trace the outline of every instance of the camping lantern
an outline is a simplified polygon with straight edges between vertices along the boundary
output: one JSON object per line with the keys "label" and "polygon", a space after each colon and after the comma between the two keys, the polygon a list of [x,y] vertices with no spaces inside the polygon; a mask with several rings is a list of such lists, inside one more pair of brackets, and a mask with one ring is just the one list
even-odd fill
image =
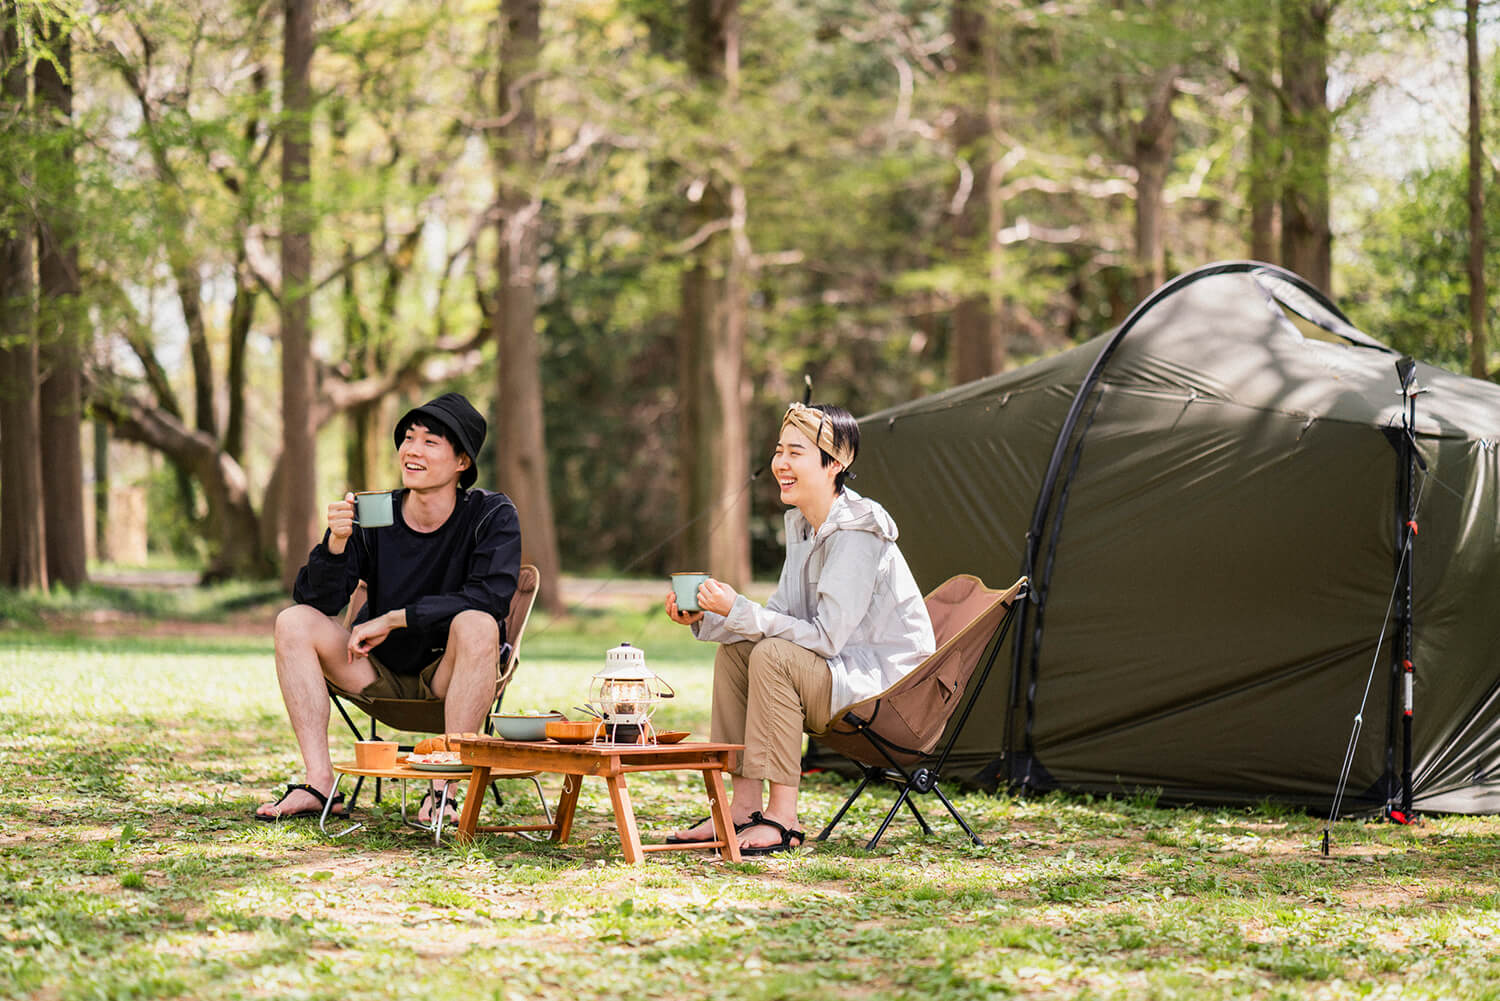
{"label": "camping lantern", "polygon": [[635,742],[643,734],[654,738],[650,720],[661,700],[675,696],[675,690],[646,666],[644,652],[628,643],[607,651],[605,667],[593,677],[590,690],[590,702],[599,712],[604,728],[604,738],[609,742]]}

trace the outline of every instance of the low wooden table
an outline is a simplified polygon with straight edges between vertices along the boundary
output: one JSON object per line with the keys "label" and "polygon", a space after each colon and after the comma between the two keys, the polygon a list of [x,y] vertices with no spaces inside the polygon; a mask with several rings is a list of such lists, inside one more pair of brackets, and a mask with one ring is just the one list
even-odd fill
{"label": "low wooden table", "polygon": [[[730,756],[744,748],[737,744],[686,742],[671,745],[573,744],[510,741],[495,737],[478,737],[456,741],[463,764],[474,766],[459,822],[458,837],[470,838],[477,832],[517,831],[514,827],[480,827],[477,822],[482,803],[482,794],[492,771],[503,770],[556,773],[567,776],[552,825],[524,827],[528,831],[550,830],[554,842],[568,840],[583,776],[603,777],[608,787],[626,861],[632,864],[641,862],[645,853],[656,851],[719,849],[733,862],[741,859],[730,816],[724,776],[730,767]],[[700,771],[703,775],[716,835],[714,840],[681,844],[642,844],[624,777],[630,773],[671,770]]]}

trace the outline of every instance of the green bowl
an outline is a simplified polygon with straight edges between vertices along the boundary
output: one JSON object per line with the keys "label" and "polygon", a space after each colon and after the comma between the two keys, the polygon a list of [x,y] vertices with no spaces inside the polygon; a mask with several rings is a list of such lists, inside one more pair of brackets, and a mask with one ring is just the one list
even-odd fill
{"label": "green bowl", "polygon": [[545,739],[545,727],[548,722],[566,719],[563,713],[555,711],[541,715],[535,715],[516,713],[494,713],[490,715],[495,733],[503,739],[518,741],[541,741]]}

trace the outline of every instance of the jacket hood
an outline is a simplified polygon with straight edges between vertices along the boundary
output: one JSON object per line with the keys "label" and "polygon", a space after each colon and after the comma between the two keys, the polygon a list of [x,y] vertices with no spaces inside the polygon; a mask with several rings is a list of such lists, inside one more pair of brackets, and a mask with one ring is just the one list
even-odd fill
{"label": "jacket hood", "polygon": [[[887,542],[896,542],[898,535],[898,529],[893,519],[879,503],[846,487],[835,498],[823,527],[818,534],[824,536],[833,531],[868,531]],[[810,524],[797,508],[790,508],[785,515],[789,537],[794,530],[804,535],[810,531]]]}

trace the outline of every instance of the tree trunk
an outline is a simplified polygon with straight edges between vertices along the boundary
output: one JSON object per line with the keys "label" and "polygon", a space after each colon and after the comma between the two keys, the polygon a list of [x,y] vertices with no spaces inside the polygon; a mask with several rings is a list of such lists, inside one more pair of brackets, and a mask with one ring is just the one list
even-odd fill
{"label": "tree trunk", "polygon": [[[681,427],[680,478],[683,484],[679,562],[704,568],[731,585],[742,588],[750,582],[748,477],[750,466],[745,405],[744,344],[747,316],[748,247],[745,235],[745,190],[730,178],[703,176],[701,197],[687,216],[692,233],[721,228],[698,243],[682,276],[679,342]],[[723,100],[732,100],[738,80],[737,0],[692,0],[689,5],[686,44],[688,66],[699,87]]]}
{"label": "tree trunk", "polygon": [[[261,519],[256,516],[249,490],[249,480],[242,467],[224,451],[215,438],[206,431],[190,428],[174,416],[128,397],[115,398],[95,397],[95,410],[107,416],[119,439],[137,442],[160,452],[181,468],[189,470],[203,491],[209,513],[207,521],[214,546],[213,560],[203,575],[204,582],[232,578],[263,578],[275,576],[276,552],[263,544]],[[305,558],[311,543],[296,557],[299,565]],[[275,475],[268,491],[275,488]]]}
{"label": "tree trunk", "polygon": [[[29,209],[20,203],[0,204],[0,586],[45,589],[48,585],[46,562],[42,470],[43,441],[40,426],[37,341],[33,308],[32,224]],[[9,149],[13,169],[25,142],[20,132],[29,124],[27,66],[19,51],[19,16],[14,2],[0,0],[0,119],[0,144]]]}
{"label": "tree trunk", "polygon": [[[174,253],[172,263],[187,332],[193,374],[195,426],[217,437],[212,364],[203,309],[203,293],[202,280],[196,269],[197,263],[183,254]],[[185,249],[178,243],[179,250]]]}
{"label": "tree trunk", "polygon": [[235,269],[235,288],[229,323],[229,347],[226,374],[228,405],[223,443],[225,452],[238,462],[244,462],[245,434],[245,402],[247,378],[246,354],[248,338],[252,325],[259,292],[249,265],[244,231],[240,230]]}
{"label": "tree trunk", "polygon": [[93,475],[95,558],[101,562],[108,562],[112,557],[108,537],[109,499],[109,453],[110,431],[108,422],[96,416],[91,422],[93,427]]}
{"label": "tree trunk", "polygon": [[956,75],[961,87],[954,111],[953,140],[956,154],[970,170],[958,180],[960,196],[955,198],[953,226],[954,251],[960,261],[973,263],[967,270],[984,278],[980,289],[963,293],[954,309],[950,363],[951,381],[957,385],[995,373],[1005,357],[992,292],[999,275],[991,272],[998,267],[998,251],[992,235],[998,227],[991,211],[1000,207],[991,205],[997,185],[991,181],[993,154],[989,123],[990,90],[995,70],[985,8],[978,0],[954,0],[950,18]]}
{"label": "tree trunk", "polygon": [[1287,166],[1281,191],[1282,264],[1331,295],[1331,243],[1329,165],[1332,129],[1331,116],[1327,103],[1328,30],[1333,4],[1326,0],[1283,0],[1281,7],[1282,134]]}
{"label": "tree trunk", "polygon": [[[356,254],[351,243],[344,244],[341,308],[344,330],[345,356],[353,379],[363,378],[371,373],[367,360],[369,332],[358,305],[358,289],[353,261]],[[369,403],[350,407],[345,416],[347,427],[345,442],[345,483],[355,490],[379,489],[371,478],[374,468],[371,462],[371,413],[377,404]],[[342,123],[336,121],[334,132],[336,151],[343,138]]]}
{"label": "tree trunk", "polygon": [[1251,116],[1249,145],[1248,194],[1250,217],[1249,252],[1252,260],[1277,263],[1276,212],[1280,161],[1277,105],[1272,72],[1275,58],[1274,38],[1268,17],[1252,17],[1247,27],[1246,70]]}
{"label": "tree trunk", "polygon": [[[249,231],[261,212],[255,183],[248,179],[244,182],[228,185],[230,191],[240,198],[239,220],[235,230],[234,292],[229,321],[226,375],[227,411],[223,441],[224,451],[237,462],[244,463],[247,373],[246,356],[248,338],[253,325],[260,288],[249,258]],[[253,144],[262,131],[261,115],[257,112],[250,116],[244,127],[243,135],[246,144]],[[258,65],[251,76],[258,109],[266,90],[267,72]]]}
{"label": "tree trunk", "polygon": [[[46,560],[49,579],[75,589],[87,579],[87,556],[83,484],[81,365],[84,321],[78,310],[78,260],[71,214],[76,210],[72,138],[68,137],[56,146],[56,162],[49,172],[56,180],[48,185],[48,207],[43,209],[38,244],[41,303],[39,348],[41,363],[40,418],[50,447],[42,471],[46,524]],[[67,34],[53,30],[47,40],[56,63],[39,59],[35,69],[35,86],[39,109],[48,128],[71,129],[72,107],[71,44]]]}
{"label": "tree trunk", "polygon": [[290,587],[316,536],[316,429],[312,411],[314,380],[309,322],[309,298],[311,282],[310,154],[313,99],[310,83],[310,67],[314,46],[313,24],[315,0],[284,0],[282,163],[281,297],[283,442],[285,473],[282,483],[283,581]]}
{"label": "tree trunk", "polygon": [[516,504],[521,529],[523,559],[538,566],[542,578],[537,600],[549,611],[561,613],[560,562],[548,475],[535,288],[539,260],[538,229],[541,202],[532,196],[527,179],[536,175],[538,132],[534,79],[540,48],[540,0],[502,0],[504,27],[501,39],[497,105],[504,124],[495,133],[499,169],[500,236],[497,259],[498,285],[494,318],[498,360],[495,450],[498,485]]}
{"label": "tree trunk", "polygon": [[1469,241],[1468,269],[1469,279],[1469,374],[1482,379],[1488,378],[1486,325],[1488,308],[1485,268],[1486,236],[1483,185],[1487,168],[1483,148],[1482,90],[1481,69],[1478,42],[1479,21],[1478,0],[1466,0],[1466,41],[1467,55],[1469,131],[1468,187]]}
{"label": "tree trunk", "polygon": [[1135,221],[1137,300],[1142,301],[1166,281],[1165,243],[1163,234],[1164,218],[1164,191],[1174,152],[1177,126],[1172,106],[1177,94],[1178,68],[1172,67],[1160,72],[1153,84],[1145,112],[1133,138],[1134,165],[1138,173]]}

